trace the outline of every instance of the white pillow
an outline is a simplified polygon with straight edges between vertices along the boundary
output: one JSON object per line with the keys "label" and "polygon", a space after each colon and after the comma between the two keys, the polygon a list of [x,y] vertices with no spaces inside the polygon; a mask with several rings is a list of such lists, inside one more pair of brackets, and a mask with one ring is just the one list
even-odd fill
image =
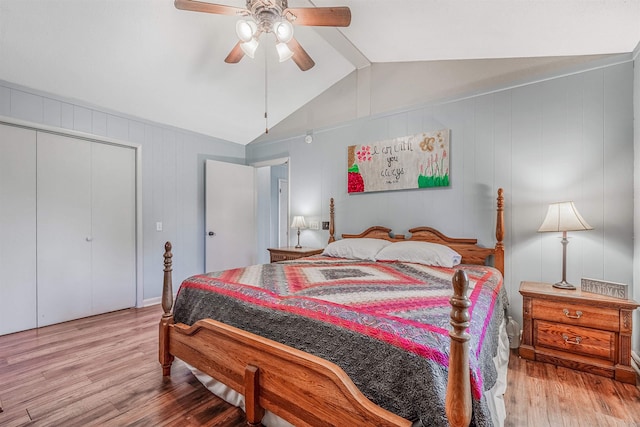
{"label": "white pillow", "polygon": [[376,256],[376,260],[381,261],[396,261],[417,263],[434,266],[451,267],[460,264],[462,256],[449,247],[439,244],[427,242],[413,241],[407,241],[405,242],[396,242],[382,249]]}
{"label": "white pillow", "polygon": [[379,251],[385,247],[391,244],[391,242],[383,239],[365,238],[348,238],[346,239],[338,240],[331,243],[325,248],[322,254],[327,256],[363,260],[368,260],[375,261],[375,258]]}

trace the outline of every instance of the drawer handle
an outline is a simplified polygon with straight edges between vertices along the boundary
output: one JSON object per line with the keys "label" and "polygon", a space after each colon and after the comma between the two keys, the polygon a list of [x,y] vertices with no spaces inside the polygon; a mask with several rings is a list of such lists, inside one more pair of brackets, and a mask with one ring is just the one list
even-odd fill
{"label": "drawer handle", "polygon": [[562,334],[563,340],[564,338],[565,343],[579,345],[581,342],[583,337],[577,336],[573,339],[569,339],[569,338],[566,334]]}
{"label": "drawer handle", "polygon": [[581,318],[581,317],[583,313],[580,310],[576,311],[576,315],[575,316],[571,315],[569,310],[565,308],[564,310],[563,308],[563,312],[567,318],[577,319]]}

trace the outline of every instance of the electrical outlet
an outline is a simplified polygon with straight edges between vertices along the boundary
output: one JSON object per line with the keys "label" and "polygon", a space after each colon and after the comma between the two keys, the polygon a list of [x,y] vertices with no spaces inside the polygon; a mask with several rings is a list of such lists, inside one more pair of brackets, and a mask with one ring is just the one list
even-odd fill
{"label": "electrical outlet", "polygon": [[162,222],[156,222],[156,231],[161,232],[163,230],[163,226]]}
{"label": "electrical outlet", "polygon": [[322,229],[325,230],[329,230],[329,222],[327,221],[323,221],[322,224]]}
{"label": "electrical outlet", "polygon": [[310,221],[309,225],[309,229],[314,230],[319,230],[319,222],[317,221]]}

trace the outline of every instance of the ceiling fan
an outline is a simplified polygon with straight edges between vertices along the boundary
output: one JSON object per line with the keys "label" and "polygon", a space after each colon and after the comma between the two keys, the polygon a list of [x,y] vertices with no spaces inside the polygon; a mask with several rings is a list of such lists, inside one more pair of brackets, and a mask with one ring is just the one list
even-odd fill
{"label": "ceiling fan", "polygon": [[226,63],[237,63],[246,55],[253,58],[259,43],[260,36],[264,33],[274,33],[277,42],[276,47],[280,62],[291,58],[302,71],[308,70],[315,65],[314,61],[296,40],[293,36],[293,25],[310,26],[323,26],[346,27],[350,25],[351,13],[349,7],[288,8],[288,0],[247,0],[245,9],[236,7],[192,0],[175,0],[175,7],[182,10],[228,15],[234,15],[250,19],[242,19],[236,23],[236,32],[240,40],[233,48],[225,59]]}

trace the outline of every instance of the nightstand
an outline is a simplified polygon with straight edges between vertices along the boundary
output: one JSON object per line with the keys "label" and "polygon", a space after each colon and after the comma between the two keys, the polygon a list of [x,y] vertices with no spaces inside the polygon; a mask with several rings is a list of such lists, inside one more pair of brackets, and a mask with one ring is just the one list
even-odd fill
{"label": "nightstand", "polygon": [[271,263],[280,261],[293,260],[304,257],[320,254],[323,252],[323,249],[312,248],[306,247],[299,248],[291,247],[284,247],[280,248],[267,248],[270,253],[270,261]]}
{"label": "nightstand", "polygon": [[632,300],[618,299],[577,290],[566,290],[553,288],[551,284],[523,281],[520,286],[520,292],[523,297],[523,336],[519,352],[520,356],[526,359],[545,362],[615,379],[619,381],[636,384],[636,373],[630,364],[631,356],[632,312],[640,305]]}

